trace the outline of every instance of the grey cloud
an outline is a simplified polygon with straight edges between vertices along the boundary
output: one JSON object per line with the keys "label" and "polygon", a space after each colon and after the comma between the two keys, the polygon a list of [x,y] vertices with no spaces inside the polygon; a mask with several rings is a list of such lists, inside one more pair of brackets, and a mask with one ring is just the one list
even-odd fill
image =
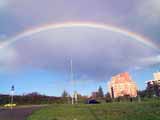
{"label": "grey cloud", "polygon": [[146,21],[152,24],[159,24],[160,16],[160,1],[158,0],[147,0],[144,2],[140,1],[140,2],[137,6],[137,11],[139,15],[140,16],[145,18],[145,20],[146,18],[145,23]]}
{"label": "grey cloud", "polygon": [[[27,67],[38,67],[38,68],[52,71],[53,70],[64,73],[69,71],[69,60],[72,56],[74,66],[74,70],[78,79],[84,76],[89,79],[103,79],[107,76],[131,69],[137,69],[145,67],[151,64],[145,60],[153,56],[156,56],[160,53],[142,45],[130,38],[114,33],[107,32],[102,30],[88,29],[71,29],[63,30],[56,31],[48,31],[28,37],[24,38],[18,42],[11,46],[12,49],[16,55],[13,60],[10,58],[11,64],[7,65],[16,67],[14,68],[24,69]],[[143,35],[148,38],[154,39],[151,41],[159,43],[159,21],[159,4],[158,0],[126,0],[122,1],[112,0],[83,0],[79,1],[71,0],[47,0],[43,1],[35,0],[12,0],[8,2],[11,4],[7,11],[9,14],[3,14],[0,19],[3,29],[0,27],[0,33],[18,33],[18,31],[23,31],[31,27],[49,23],[56,23],[70,21],[85,21],[98,22],[108,24],[112,24],[118,27],[119,26]],[[2,65],[4,58],[1,62]],[[5,59],[10,59],[6,57]]]}
{"label": "grey cloud", "polygon": [[148,63],[146,64],[151,65],[160,64],[160,55],[156,55],[158,56],[151,56],[144,59],[139,60],[143,63]]}
{"label": "grey cloud", "polygon": [[17,66],[15,66],[17,58],[17,51],[14,51],[16,50],[11,47],[6,47],[4,48],[0,48],[0,62],[1,70],[10,70],[8,69],[12,70],[11,69],[13,70],[14,68],[14,71]]}
{"label": "grey cloud", "polygon": [[9,2],[8,0],[1,0],[0,3],[0,11],[4,9],[8,6]]}
{"label": "grey cloud", "polygon": [[73,59],[73,67],[76,78],[79,79],[83,76],[90,80],[90,79],[103,80],[110,77],[110,76],[119,72],[127,71],[128,69],[132,69],[140,67],[147,66],[148,62],[140,62],[141,59],[144,59],[158,54],[158,52],[152,49],[141,44],[133,39],[120,34],[99,29],[83,28],[68,28],[62,29],[52,30],[33,35],[22,39],[15,43],[11,45],[16,53],[16,60],[11,64],[18,65],[14,67],[19,67],[19,69],[24,69],[30,67],[42,69],[52,71],[56,71],[64,74],[69,72],[70,57]]}
{"label": "grey cloud", "polygon": [[64,0],[47,0],[43,1],[35,0],[24,0],[26,1],[18,0],[12,0],[10,3],[10,7],[9,9],[13,16],[17,17],[17,22],[21,25],[23,25],[22,30],[27,29],[31,27],[49,23],[57,23],[69,21],[87,21],[103,23],[109,24],[113,24],[113,25],[128,29],[137,33],[139,33],[151,39],[158,44],[159,41],[157,40],[159,36],[157,35],[159,31],[159,14],[159,0],[125,0],[121,1],[113,0],[83,0],[79,1],[71,0],[66,1]]}

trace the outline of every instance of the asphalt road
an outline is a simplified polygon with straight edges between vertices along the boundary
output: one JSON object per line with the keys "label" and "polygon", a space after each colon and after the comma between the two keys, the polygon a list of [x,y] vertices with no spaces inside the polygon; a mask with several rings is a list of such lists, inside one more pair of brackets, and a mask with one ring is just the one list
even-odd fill
{"label": "asphalt road", "polygon": [[37,110],[41,108],[46,106],[41,106],[37,105],[35,106],[31,106],[17,107],[12,109],[12,110],[4,108],[0,108],[0,120],[26,120],[27,117],[31,114],[33,114],[31,113],[35,110]]}

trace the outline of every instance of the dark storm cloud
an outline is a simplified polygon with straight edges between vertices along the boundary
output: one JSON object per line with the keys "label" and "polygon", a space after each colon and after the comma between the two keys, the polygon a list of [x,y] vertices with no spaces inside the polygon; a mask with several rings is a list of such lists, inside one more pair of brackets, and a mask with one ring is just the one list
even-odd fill
{"label": "dark storm cloud", "polygon": [[[145,36],[151,39],[159,45],[159,36],[157,35],[160,30],[160,26],[159,21],[160,19],[159,0],[125,0],[121,1],[113,0],[77,0],[79,1],[71,0],[47,0],[43,1],[35,0],[11,0],[13,1],[2,0],[1,4],[3,5],[3,9],[5,9],[11,13],[9,15],[14,17],[7,20],[11,20],[16,17],[16,21],[9,21],[6,23],[2,24],[4,27],[0,29],[4,31],[4,28],[9,31],[11,30],[14,34],[27,29],[44,24],[51,23],[57,23],[69,21],[87,21],[111,24],[136,32]],[[18,27],[6,24],[8,23],[12,23],[15,22]],[[2,19],[6,19],[4,18],[8,16],[6,13],[6,16],[2,16]]]}
{"label": "dark storm cloud", "polygon": [[[111,76],[120,72],[128,71],[130,69],[136,69],[139,67],[144,67],[149,65],[145,64],[149,62],[142,62],[144,59],[159,55],[158,52],[141,44],[134,39],[125,36],[118,33],[110,32],[105,30],[92,28],[78,28],[74,27],[76,28],[71,28],[59,29],[42,32],[38,34],[24,38],[17,42],[12,44],[12,48],[16,57],[8,66],[12,66],[21,70],[25,69],[29,67],[42,69],[52,71],[56,71],[63,74],[69,73],[70,66],[70,59],[72,58],[73,62],[73,66],[76,78],[76,79],[80,79],[85,77],[87,79],[103,80]],[[8,58],[11,59],[12,55]]]}

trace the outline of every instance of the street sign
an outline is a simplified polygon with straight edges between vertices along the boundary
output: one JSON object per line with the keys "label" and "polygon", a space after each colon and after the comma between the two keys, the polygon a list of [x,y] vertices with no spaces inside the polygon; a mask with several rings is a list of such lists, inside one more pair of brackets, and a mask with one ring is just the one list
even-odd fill
{"label": "street sign", "polygon": [[14,85],[12,85],[11,90],[12,91],[14,91],[15,87],[14,89]]}

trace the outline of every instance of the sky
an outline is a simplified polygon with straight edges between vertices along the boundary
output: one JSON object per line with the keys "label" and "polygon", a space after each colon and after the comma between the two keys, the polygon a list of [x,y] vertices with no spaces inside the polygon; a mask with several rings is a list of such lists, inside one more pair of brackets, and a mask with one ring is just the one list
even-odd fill
{"label": "sky", "polygon": [[[136,82],[140,91],[146,88],[145,81],[153,79],[153,73],[159,71],[160,64],[160,42],[159,38],[160,24],[160,0],[125,0],[121,1],[113,0],[45,0],[0,0],[0,85],[1,83],[0,93],[9,94],[12,85],[15,85],[15,94],[24,94],[32,92],[37,92],[48,95],[56,96],[60,96],[64,90],[68,91],[70,94],[75,90],[84,95],[90,95],[90,93],[97,90],[99,86],[102,86],[105,93],[108,91],[107,84],[111,77],[122,72],[129,72],[135,82]],[[73,80],[71,80],[70,64],[71,58],[73,65]]]}

